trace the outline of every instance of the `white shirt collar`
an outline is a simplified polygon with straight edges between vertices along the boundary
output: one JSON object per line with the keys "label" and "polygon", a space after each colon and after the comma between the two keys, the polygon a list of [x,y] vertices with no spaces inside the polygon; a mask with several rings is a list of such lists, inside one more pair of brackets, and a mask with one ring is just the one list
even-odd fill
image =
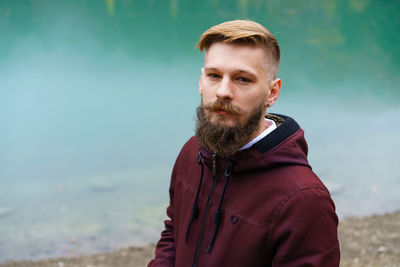
{"label": "white shirt collar", "polygon": [[275,121],[265,118],[265,124],[267,128],[260,134],[255,138],[252,140],[247,144],[240,149],[238,150],[242,150],[250,148],[253,145],[270,133],[277,128]]}

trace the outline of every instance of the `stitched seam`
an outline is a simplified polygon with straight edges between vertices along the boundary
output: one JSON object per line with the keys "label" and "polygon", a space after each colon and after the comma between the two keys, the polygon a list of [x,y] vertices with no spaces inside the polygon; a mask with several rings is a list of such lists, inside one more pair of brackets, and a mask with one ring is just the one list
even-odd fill
{"label": "stitched seam", "polygon": [[[222,208],[223,211],[229,213],[229,215],[234,215],[234,216],[239,218],[242,221],[246,222],[246,223],[258,228],[264,228],[267,226],[250,220],[237,212],[237,211],[227,208],[223,205]],[[186,183],[183,181],[182,180],[182,185],[186,187],[187,189],[193,193],[195,193],[193,189]],[[210,200],[210,205],[213,206],[217,206],[218,204],[216,201],[212,200]],[[199,194],[198,200],[201,200],[199,201],[204,202],[204,199]]]}
{"label": "stitched seam", "polygon": [[307,190],[320,190],[326,192],[328,191],[324,188],[320,186],[314,186],[316,187],[300,188],[296,190],[290,194],[284,199],[281,201],[276,211],[273,219],[272,226],[269,232],[270,233],[269,238],[269,244],[272,244],[273,233],[275,229],[276,223],[278,220],[280,213],[285,205],[289,202],[291,198],[295,196],[299,192]]}

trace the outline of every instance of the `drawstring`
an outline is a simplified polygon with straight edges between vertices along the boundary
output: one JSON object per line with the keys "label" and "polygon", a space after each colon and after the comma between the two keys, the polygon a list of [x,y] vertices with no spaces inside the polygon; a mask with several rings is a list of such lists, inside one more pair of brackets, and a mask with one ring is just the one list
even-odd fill
{"label": "drawstring", "polygon": [[224,197],[231,174],[232,170],[232,163],[230,162],[228,162],[224,175],[225,175],[226,179],[224,187],[220,200],[217,210],[214,216],[214,222],[216,225],[215,230],[213,235],[212,240],[206,251],[206,253],[209,253],[212,248],[216,238],[219,228],[221,222],[222,212],[221,214],[222,205]]}
{"label": "drawstring", "polygon": [[[233,166],[232,162],[228,162],[225,171],[224,176],[225,174],[226,179],[221,197],[219,203],[217,210],[214,216],[214,222],[216,226],[211,242],[206,251],[206,254],[210,252],[214,244],[220,226],[222,215],[222,206],[224,197],[231,175]],[[199,209],[197,203],[202,183],[204,171],[204,165],[202,161],[202,155],[200,151],[198,154],[198,163],[201,167],[201,172],[200,179],[195,198],[192,209],[192,215],[188,224],[186,233],[185,242],[187,242],[191,226],[194,220],[198,217]],[[214,175],[214,179],[209,196],[207,202],[205,213],[202,222],[198,244],[196,248],[196,251],[194,259],[193,266],[196,266],[197,262],[198,252],[200,245],[204,228],[205,220],[208,209],[210,198],[216,184],[217,179],[217,175]]]}
{"label": "drawstring", "polygon": [[198,154],[198,164],[201,165],[201,174],[199,183],[194,203],[192,209],[192,215],[188,225],[187,228],[185,242],[187,242],[190,229],[191,225],[196,218],[198,217],[198,209],[199,209],[197,204],[199,193],[201,188],[202,180],[203,180],[204,166],[202,160],[202,155],[200,151]]}

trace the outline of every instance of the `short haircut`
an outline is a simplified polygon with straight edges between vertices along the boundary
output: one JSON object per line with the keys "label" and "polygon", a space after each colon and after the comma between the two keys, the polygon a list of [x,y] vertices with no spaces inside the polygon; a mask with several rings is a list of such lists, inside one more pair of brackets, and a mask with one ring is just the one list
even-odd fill
{"label": "short haircut", "polygon": [[265,49],[267,57],[266,60],[270,65],[272,74],[275,77],[280,61],[280,48],[277,40],[271,32],[263,26],[253,21],[247,20],[234,20],[232,21],[228,21],[217,25],[210,28],[202,34],[200,40],[196,45],[200,51],[207,51],[213,43],[221,42],[219,43],[242,45],[260,47]]}

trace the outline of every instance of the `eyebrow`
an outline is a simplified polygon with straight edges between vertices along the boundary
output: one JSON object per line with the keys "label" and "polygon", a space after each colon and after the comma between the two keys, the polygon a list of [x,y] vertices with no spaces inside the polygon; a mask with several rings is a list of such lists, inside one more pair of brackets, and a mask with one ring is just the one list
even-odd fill
{"label": "eyebrow", "polygon": [[[253,76],[258,76],[252,72],[246,70],[238,69],[240,70],[235,70],[235,72],[237,72],[241,74],[245,74]],[[203,69],[207,72],[212,71],[219,71],[219,69],[217,68],[210,67],[206,67]]]}

